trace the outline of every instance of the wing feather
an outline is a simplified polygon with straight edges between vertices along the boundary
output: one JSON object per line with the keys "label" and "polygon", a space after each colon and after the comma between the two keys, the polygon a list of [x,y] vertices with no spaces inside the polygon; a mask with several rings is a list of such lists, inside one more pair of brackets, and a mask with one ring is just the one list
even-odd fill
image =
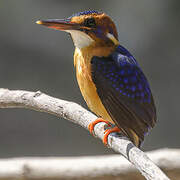
{"label": "wing feather", "polygon": [[92,78],[95,85],[97,89],[97,92],[105,108],[116,125],[123,130],[133,142],[133,132],[139,137],[140,142],[144,141],[144,136],[154,125],[156,121],[156,111],[153,99],[149,85],[147,80],[136,61],[129,56],[123,54],[116,51],[115,53],[108,57],[93,57],[91,61]]}

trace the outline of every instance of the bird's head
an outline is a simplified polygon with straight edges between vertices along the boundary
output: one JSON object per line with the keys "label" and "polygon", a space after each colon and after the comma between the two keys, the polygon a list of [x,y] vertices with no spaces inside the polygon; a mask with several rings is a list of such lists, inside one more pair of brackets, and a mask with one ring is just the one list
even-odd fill
{"label": "bird's head", "polygon": [[73,41],[75,46],[80,49],[86,47],[91,46],[95,47],[100,46],[116,46],[119,44],[118,41],[118,36],[116,28],[114,23],[109,16],[108,17],[105,13],[101,13],[96,11],[84,11],[86,12],[81,12],[73,15],[70,17],[66,19],[54,19],[42,20],[35,22],[38,24],[44,25],[50,28],[56,29],[58,30],[65,31],[71,34]]}

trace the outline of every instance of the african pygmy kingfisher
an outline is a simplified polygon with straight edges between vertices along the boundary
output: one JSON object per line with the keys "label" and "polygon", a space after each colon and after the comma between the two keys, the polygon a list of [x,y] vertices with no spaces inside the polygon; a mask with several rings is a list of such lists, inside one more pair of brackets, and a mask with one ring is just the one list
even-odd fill
{"label": "african pygmy kingfisher", "polygon": [[114,23],[109,16],[104,13],[95,11],[85,11],[73,15],[65,20],[53,19],[38,21],[35,23],[47,26],[47,27],[63,31],[70,33],[75,46],[74,59],[74,64],[76,71],[77,80],[82,94],[90,110],[96,114],[99,118],[88,126],[91,133],[92,133],[95,125],[99,122],[106,122],[110,127],[110,122],[116,125],[112,128],[105,131],[104,139],[104,143],[107,144],[108,135],[112,132],[117,132],[122,131],[136,146],[140,147],[141,142],[144,140],[144,137],[155,124],[156,120],[156,110],[149,84],[139,65],[130,52],[119,43],[117,31]]}

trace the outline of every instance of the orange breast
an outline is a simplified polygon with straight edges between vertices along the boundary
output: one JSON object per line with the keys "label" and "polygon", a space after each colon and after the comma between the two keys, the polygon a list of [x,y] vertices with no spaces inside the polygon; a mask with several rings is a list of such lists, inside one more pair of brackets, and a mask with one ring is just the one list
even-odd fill
{"label": "orange breast", "polygon": [[101,117],[106,120],[110,121],[112,124],[113,122],[111,118],[104,107],[96,91],[96,88],[92,80],[91,75],[91,70],[90,61],[92,57],[92,55],[89,55],[87,52],[85,56],[80,50],[76,49],[75,51],[74,58],[74,64],[76,67],[76,75],[79,87],[83,97],[87,104],[90,110],[96,114],[96,115]]}

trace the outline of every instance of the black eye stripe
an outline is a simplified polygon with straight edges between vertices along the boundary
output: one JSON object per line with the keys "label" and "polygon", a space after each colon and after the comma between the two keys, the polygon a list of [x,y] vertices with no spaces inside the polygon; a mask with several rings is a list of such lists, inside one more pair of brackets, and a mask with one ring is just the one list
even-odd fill
{"label": "black eye stripe", "polygon": [[96,25],[95,19],[93,18],[87,18],[86,20],[85,18],[84,25],[87,27],[95,27]]}

